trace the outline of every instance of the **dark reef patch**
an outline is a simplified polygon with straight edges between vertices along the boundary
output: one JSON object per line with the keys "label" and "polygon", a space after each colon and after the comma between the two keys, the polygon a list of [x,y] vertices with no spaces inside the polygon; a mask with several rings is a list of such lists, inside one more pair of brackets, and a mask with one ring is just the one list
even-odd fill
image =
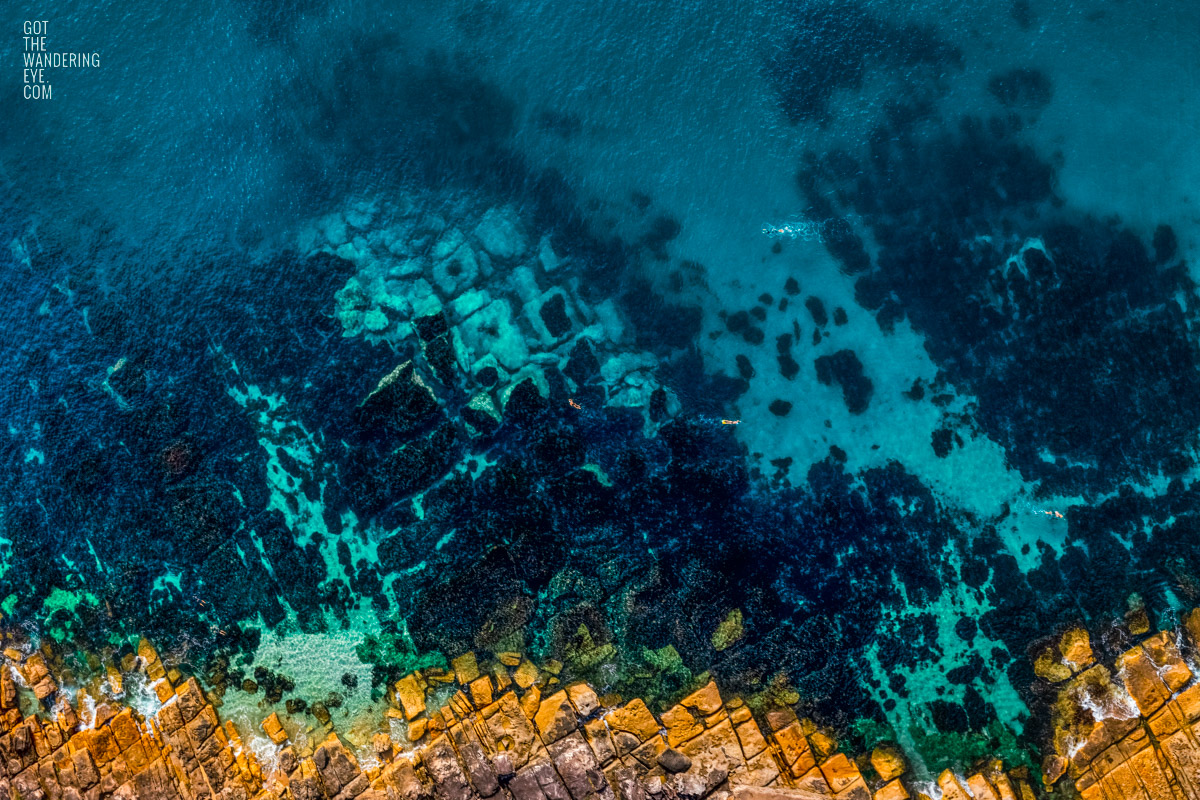
{"label": "dark reef patch", "polygon": [[781,334],[777,339],[777,359],[779,366],[780,375],[788,380],[792,380],[798,375],[800,367],[793,357],[791,350],[793,344],[793,340],[791,334]]}
{"label": "dark reef patch", "polygon": [[552,336],[560,337],[570,330],[571,323],[566,313],[564,296],[556,292],[541,308],[539,314]]}
{"label": "dark reef patch", "polygon": [[814,296],[811,296],[805,299],[805,305],[809,312],[815,324],[819,327],[825,327],[828,323],[829,319],[823,303],[820,299]]}
{"label": "dark reef patch", "polygon": [[811,121],[822,122],[828,119],[832,100],[839,91],[860,89],[869,70],[879,67],[890,69],[912,83],[935,80],[945,70],[962,68],[962,55],[957,49],[939,37],[932,29],[913,24],[898,26],[870,13],[865,6],[845,0],[823,0],[815,3],[797,3],[784,15],[766,66],[766,75],[788,120],[794,123]]}
{"label": "dark reef patch", "polygon": [[1032,28],[1036,21],[1037,17],[1029,0],[1013,0],[1009,10],[1009,15],[1021,30],[1028,30]]}
{"label": "dark reef patch", "polygon": [[946,458],[951,451],[954,444],[954,432],[946,428],[939,428],[932,433],[932,439],[931,444],[936,456],[940,458]]}
{"label": "dark reef patch", "polygon": [[582,121],[578,115],[551,110],[545,110],[537,113],[536,124],[539,130],[545,131],[567,140],[572,139],[582,132]]}
{"label": "dark reef patch", "polygon": [[1042,71],[1031,68],[1015,68],[1008,71],[991,77],[988,82],[988,90],[1004,107],[1028,110],[1038,110],[1049,104],[1053,96],[1053,85],[1049,77]]}
{"label": "dark reef patch", "polygon": [[748,357],[744,355],[738,354],[735,359],[739,375],[745,380],[748,381],[752,379],[756,373]]}
{"label": "dark reef patch", "polygon": [[865,412],[874,390],[873,383],[864,375],[862,365],[854,351],[843,349],[832,354],[818,357],[814,362],[818,380],[825,385],[837,384],[842,388],[844,400],[849,411],[855,414]]}
{"label": "dark reef patch", "polygon": [[[1191,330],[1197,326],[1198,295],[1182,264],[1152,260],[1138,235],[1116,222],[1095,220],[1065,207],[1054,196],[1055,170],[1021,140],[1018,127],[1003,120],[967,118],[955,129],[879,128],[859,162],[862,169],[848,180],[839,159],[808,158],[799,182],[807,201],[829,203],[830,196],[861,217],[880,247],[876,265],[856,283],[857,298],[883,322],[902,314],[925,336],[929,353],[951,381],[979,398],[978,421],[1026,477],[1066,491],[1104,491],[1131,477],[1163,470],[1193,440],[1200,421],[1200,378]],[[1173,252],[1164,234],[1161,253]],[[1184,297],[1187,311],[1174,298]]]}

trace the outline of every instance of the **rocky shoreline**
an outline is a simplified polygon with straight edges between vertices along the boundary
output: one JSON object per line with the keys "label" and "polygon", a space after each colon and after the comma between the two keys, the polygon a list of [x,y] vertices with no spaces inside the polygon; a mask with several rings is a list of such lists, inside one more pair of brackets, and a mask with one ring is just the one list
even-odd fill
{"label": "rocky shoreline", "polygon": [[[832,735],[785,708],[770,708],[756,716],[742,698],[724,699],[712,681],[656,717],[642,701],[600,696],[586,683],[559,684],[554,664],[542,669],[516,653],[502,653],[483,666],[473,652],[454,659],[452,670],[433,669],[407,675],[390,689],[388,719],[403,723],[404,735],[377,733],[367,753],[356,756],[327,722],[305,726],[303,718],[271,713],[260,726],[274,747],[249,747],[232,720],[220,721],[217,695],[207,695],[195,678],[167,668],[152,645],[144,639],[125,665],[148,680],[161,705],[147,718],[118,699],[91,698],[86,689],[64,690],[47,665],[46,653],[6,649],[0,689],[5,731],[0,742],[7,777],[3,787],[14,800],[99,800],[103,798],[239,798],[439,800],[644,800],[648,798],[775,797],[899,800],[922,793],[898,751],[885,745],[855,759],[840,751]],[[1155,735],[1148,740],[1138,718],[1102,713],[1083,747],[1077,738],[1086,703],[1069,704],[1080,687],[1106,686],[1121,709],[1120,686],[1096,677],[1110,675],[1104,666],[1092,666],[1086,633],[1073,632],[1063,637],[1057,658],[1049,651],[1038,660],[1038,673],[1064,683],[1047,780],[1069,771],[1084,797],[1102,796],[1100,787],[1120,786],[1124,797],[1127,782],[1141,780],[1149,797],[1194,797],[1191,791],[1163,795],[1148,764],[1158,759],[1160,737],[1169,736],[1163,758],[1185,769],[1173,786],[1191,787],[1185,766],[1200,763],[1195,733],[1184,725],[1200,716],[1200,687],[1164,632],[1122,656],[1119,676]],[[1034,800],[1028,770],[1006,771],[993,760],[962,778],[947,769],[936,780],[942,796],[962,800]],[[101,695],[123,696],[122,670],[110,665]],[[1101,753],[1099,746],[1119,733],[1125,737]],[[1123,764],[1114,756],[1143,743]],[[450,698],[435,708],[435,697]]]}
{"label": "rocky shoreline", "polygon": [[[265,800],[717,800],[908,800],[1034,800],[1042,793],[1096,800],[1194,800],[1200,796],[1200,684],[1186,658],[1200,646],[1200,608],[1184,618],[1181,628],[1154,633],[1144,615],[1128,621],[1121,631],[1140,640],[1109,664],[1098,663],[1087,630],[1077,626],[1044,641],[1033,654],[1040,693],[1053,699],[1035,713],[1049,714],[1049,734],[1040,776],[992,758],[943,771],[932,780],[886,741],[859,755],[843,752],[833,732],[764,697],[724,697],[712,679],[656,716],[643,700],[600,694],[585,682],[564,682],[561,663],[535,664],[517,652],[502,652],[485,659],[470,651],[452,660],[450,669],[432,668],[408,674],[389,688],[383,729],[356,752],[334,729],[328,715],[272,712],[251,732],[220,716],[220,692],[206,692],[198,681],[165,664],[148,640],[106,666],[86,686],[78,685],[50,647],[36,650],[11,633],[0,673],[0,756],[6,777],[0,777],[0,795],[17,800],[192,799]],[[128,688],[137,683],[157,697],[150,708]]]}
{"label": "rocky shoreline", "polygon": [[1111,666],[1097,662],[1086,629],[1070,629],[1036,655],[1035,670],[1039,677],[1055,686],[1057,694],[1051,708],[1052,737],[1043,765],[1043,782],[1058,789],[1070,784],[1084,800],[1108,798],[1194,798],[1200,795],[1200,682],[1183,654],[1194,655],[1200,643],[1200,608],[1184,618],[1182,630],[1165,630],[1148,637],[1150,627],[1144,613],[1133,615],[1125,630],[1143,641],[1125,650]]}

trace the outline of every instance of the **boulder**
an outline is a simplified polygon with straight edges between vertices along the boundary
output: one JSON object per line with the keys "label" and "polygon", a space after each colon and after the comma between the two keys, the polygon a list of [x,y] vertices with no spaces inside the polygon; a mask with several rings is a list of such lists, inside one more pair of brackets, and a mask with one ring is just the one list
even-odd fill
{"label": "boulder", "polygon": [[1060,638],[1059,647],[1064,662],[1074,673],[1091,665],[1094,658],[1089,635],[1086,629],[1081,627],[1075,627],[1065,632]]}
{"label": "boulder", "polygon": [[1142,716],[1150,716],[1169,699],[1171,693],[1144,649],[1139,646],[1128,650],[1119,657],[1117,663],[1119,674],[1128,692],[1134,699]]}
{"label": "boulder", "polygon": [[578,726],[578,720],[574,709],[570,702],[566,691],[560,691],[542,700],[534,719],[543,741],[549,744],[556,741],[575,730]]}
{"label": "boulder", "polygon": [[461,686],[467,686],[473,681],[479,677],[480,673],[476,655],[472,650],[452,659],[451,665],[454,672],[456,682]]}
{"label": "boulder", "polygon": [[1182,657],[1173,631],[1163,631],[1142,642],[1142,646],[1162,679],[1172,693],[1181,689],[1191,680],[1192,672]]}
{"label": "boulder", "polygon": [[359,411],[365,421],[385,425],[400,433],[406,433],[413,430],[432,415],[438,409],[438,401],[432,390],[422,378],[411,361],[405,361],[380,380],[376,387],[360,404]]}
{"label": "boulder", "polygon": [[587,683],[579,682],[566,687],[567,696],[580,716],[587,717],[599,709],[599,700],[594,690]]}
{"label": "boulder", "polygon": [[476,795],[468,783],[456,756],[454,749],[446,735],[438,735],[422,752],[422,762],[436,788],[440,800],[471,800]]}
{"label": "boulder", "polygon": [[[477,434],[485,436],[495,432],[499,428],[501,421],[500,413],[491,397],[483,392],[477,392],[461,411],[462,418]],[[532,682],[521,687],[527,688]],[[536,679],[536,669],[533,677]]]}
{"label": "boulder", "polygon": [[432,279],[435,285],[447,296],[456,296],[472,286],[478,278],[479,269],[475,254],[468,246],[463,245],[444,258],[434,260]]}
{"label": "boulder", "polygon": [[574,800],[586,800],[594,795],[611,796],[611,789],[608,785],[603,772],[581,734],[577,731],[549,745],[548,749],[556,769]]}
{"label": "boulder", "polygon": [[401,705],[406,719],[411,720],[426,710],[425,694],[417,679],[416,674],[410,674],[395,683],[395,690],[396,696]]}
{"label": "boulder", "polygon": [[520,229],[519,217],[513,207],[491,208],[485,213],[474,232],[484,250],[498,260],[511,260],[525,253],[528,245]]}
{"label": "boulder", "polygon": [[495,300],[478,310],[460,324],[459,333],[472,361],[490,353],[509,371],[516,371],[528,362],[530,357],[525,338],[514,322],[511,304],[503,298]]}
{"label": "boulder", "polygon": [[641,699],[634,699],[622,707],[613,710],[606,715],[605,720],[611,730],[615,732],[622,731],[627,732],[635,736],[639,742],[643,742],[659,733],[660,726],[658,722]]}
{"label": "boulder", "polygon": [[491,797],[499,790],[498,776],[479,736],[472,723],[452,725],[449,733],[460,760],[465,767],[471,784],[481,797]]}
{"label": "boulder", "polygon": [[692,763],[691,759],[674,748],[668,748],[658,756],[657,763],[667,771],[673,773],[678,773],[687,771],[691,767]]}
{"label": "boulder", "polygon": [[485,723],[487,731],[495,742],[502,743],[504,751],[509,757],[514,768],[518,770],[525,766],[536,752],[540,744],[535,729],[523,711],[514,693],[507,692],[498,699],[496,712],[486,719]]}
{"label": "boulder", "polygon": [[870,756],[871,766],[883,781],[890,781],[904,773],[906,766],[904,759],[898,748],[885,744],[875,747]]}
{"label": "boulder", "polygon": [[538,262],[546,273],[550,273],[558,269],[562,262],[553,250],[549,236],[545,236],[540,239],[538,250]]}

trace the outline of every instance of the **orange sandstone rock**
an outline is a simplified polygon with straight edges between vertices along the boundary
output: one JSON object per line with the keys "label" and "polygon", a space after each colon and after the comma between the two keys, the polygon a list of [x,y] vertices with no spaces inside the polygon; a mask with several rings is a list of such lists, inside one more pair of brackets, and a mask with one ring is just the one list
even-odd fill
{"label": "orange sandstone rock", "polygon": [[577,728],[578,722],[574,709],[570,703],[566,691],[561,690],[541,701],[534,720],[543,740],[548,743],[552,743],[572,732]]}
{"label": "orange sandstone rock", "polygon": [[1200,608],[1195,608],[1183,617],[1184,630],[1194,647],[1200,647]]}
{"label": "orange sandstone rock", "polygon": [[738,725],[750,720],[752,716],[750,709],[739,701],[735,704],[731,703],[726,706],[730,711],[730,717],[733,724]]}
{"label": "orange sandstone rock", "polygon": [[1071,669],[1061,662],[1061,655],[1057,648],[1047,646],[1040,650],[1034,659],[1033,669],[1036,675],[1052,683],[1058,683],[1068,680],[1072,674]]}
{"label": "orange sandstone rock", "polygon": [[969,776],[966,783],[968,789],[975,800],[999,800],[999,797],[989,781],[981,773],[976,773]]}
{"label": "orange sandstone rock", "polygon": [[705,728],[702,717],[692,710],[681,703],[674,706],[663,713],[661,719],[667,731],[668,744],[672,747],[696,736],[703,732]]}
{"label": "orange sandstone rock", "polygon": [[832,755],[837,749],[837,741],[830,735],[823,731],[818,730],[812,732],[808,737],[812,748],[818,756],[823,758]]}
{"label": "orange sandstone rock", "polygon": [[905,760],[898,749],[889,745],[880,745],[873,750],[870,756],[870,764],[882,781],[889,782],[903,774],[906,768]]}
{"label": "orange sandstone rock", "polygon": [[1091,665],[1094,659],[1093,653],[1090,643],[1090,637],[1086,629],[1082,627],[1076,627],[1067,631],[1060,637],[1059,646],[1063,661],[1073,672],[1077,672]]}
{"label": "orange sandstone rock", "polygon": [[452,665],[456,682],[461,686],[466,686],[480,676],[476,655],[472,650],[452,660]]}
{"label": "orange sandstone rock", "polygon": [[520,699],[520,705],[527,719],[533,720],[539,710],[541,701],[541,691],[535,686],[529,689]]}
{"label": "orange sandstone rock", "polygon": [[1160,707],[1170,697],[1170,691],[1164,682],[1144,649],[1139,646],[1128,650],[1119,657],[1117,663],[1119,674],[1127,690],[1134,700],[1143,716],[1148,716]]}
{"label": "orange sandstone rock", "polygon": [[494,682],[495,690],[498,693],[506,691],[513,683],[508,671],[505,665],[498,663],[493,665],[491,676]]}
{"label": "orange sandstone rock", "polygon": [[722,708],[722,702],[718,687],[715,682],[710,680],[706,685],[681,700],[679,704],[684,707],[692,709],[702,717],[714,714]]}
{"label": "orange sandstone rock", "polygon": [[[512,652],[481,672],[472,654],[455,660],[455,677],[432,670],[407,676],[393,689],[400,709],[387,708],[387,717],[407,721],[409,739],[427,743],[399,753],[388,735],[351,732],[354,744],[367,748],[371,762],[363,765],[333,731],[318,729],[319,742],[312,751],[283,746],[274,769],[260,765],[232,722],[223,722],[197,682],[172,671],[174,683],[149,643],[139,643],[136,669],[162,671],[152,685],[165,703],[147,727],[134,710],[117,703],[98,706],[93,729],[79,731],[75,709],[61,698],[57,721],[23,718],[0,669],[0,747],[12,800],[489,800],[872,800],[872,793],[857,765],[830,735],[784,708],[767,713],[767,737],[745,703],[735,698],[725,705],[713,681],[687,696],[659,719],[638,699],[616,708],[617,697],[602,706],[591,686],[575,682],[543,699],[536,666]],[[1180,687],[1179,695],[1161,706],[1142,731],[1135,720],[1081,714],[1084,704],[1125,713],[1103,667],[1064,683],[1065,700],[1055,728],[1079,762],[1070,764],[1078,791],[1088,800],[1125,800],[1112,793],[1133,786],[1148,800],[1200,800],[1188,775],[1200,774],[1195,719],[1200,716],[1200,684]],[[1026,779],[991,761],[966,780],[974,800],[1035,800]],[[908,800],[909,789],[900,777],[905,765],[898,753],[879,747],[869,759],[880,779],[873,800]],[[1171,688],[1181,680],[1171,640],[1152,638],[1141,650]],[[426,716],[426,681],[447,682],[471,675],[448,704]],[[952,773],[938,780],[946,800],[972,800]],[[274,743],[285,744],[288,736],[277,714],[263,721],[263,730]],[[46,668],[43,680],[54,680],[43,656],[21,674]]]}
{"label": "orange sandstone rock", "polygon": [[731,723],[725,720],[681,745],[677,750],[691,760],[693,768],[703,774],[718,772],[728,777],[731,772],[744,770],[745,764],[742,750]]}
{"label": "orange sandstone rock", "polygon": [[262,721],[262,727],[265,734],[276,744],[282,744],[288,737],[276,713],[273,713]]}
{"label": "orange sandstone rock", "polygon": [[838,753],[820,764],[820,770],[826,781],[835,794],[839,793],[848,788],[855,782],[861,780],[861,775],[856,765],[842,753]]}
{"label": "orange sandstone rock", "polygon": [[1148,632],[1150,628],[1149,618],[1144,605],[1140,604],[1125,614],[1126,624],[1130,632],[1136,636],[1142,635]]}
{"label": "orange sandstone rock", "polygon": [[614,760],[617,756],[616,749],[607,727],[602,719],[594,719],[584,724],[584,736],[598,763],[603,766]]}
{"label": "orange sandstone rock", "polygon": [[410,674],[398,680],[394,686],[396,696],[400,703],[406,718],[410,720],[424,712],[426,708],[425,694],[419,683],[415,674]]}
{"label": "orange sandstone rock", "polygon": [[[738,709],[746,711],[744,721],[735,727],[736,734],[741,745],[744,757],[747,761],[766,750],[768,746],[764,737],[756,722],[750,715],[747,709]],[[735,721],[731,717],[731,722]]]}
{"label": "orange sandstone rock", "polygon": [[950,770],[946,768],[938,777],[936,782],[942,793],[943,800],[971,800],[970,796],[965,788],[954,773]]}
{"label": "orange sandstone rock", "polygon": [[418,742],[426,733],[428,726],[428,719],[417,719],[408,724],[407,735],[410,742]]}
{"label": "orange sandstone rock", "polygon": [[537,681],[538,675],[538,671],[535,665],[531,662],[527,660],[522,660],[517,667],[512,676],[513,680],[520,689],[527,689],[532,686]]}
{"label": "orange sandstone rock", "polygon": [[624,731],[635,735],[640,743],[659,733],[660,725],[640,698],[631,701],[624,706],[610,711],[604,719],[610,728],[615,731]]}
{"label": "orange sandstone rock", "polygon": [[580,716],[589,716],[599,709],[599,700],[594,690],[585,683],[579,682],[567,686],[565,690],[572,705]]}
{"label": "orange sandstone rock", "polygon": [[1142,642],[1142,647],[1146,652],[1157,672],[1171,692],[1176,692],[1188,683],[1192,676],[1191,670],[1183,660],[1176,642],[1176,634],[1172,631],[1163,631]]}
{"label": "orange sandstone rock", "polygon": [[481,708],[491,704],[493,697],[493,686],[490,676],[484,675],[470,682],[469,687],[470,696],[475,706]]}
{"label": "orange sandstone rock", "polygon": [[894,779],[878,789],[874,794],[873,800],[907,800],[910,796],[908,792],[899,779]]}

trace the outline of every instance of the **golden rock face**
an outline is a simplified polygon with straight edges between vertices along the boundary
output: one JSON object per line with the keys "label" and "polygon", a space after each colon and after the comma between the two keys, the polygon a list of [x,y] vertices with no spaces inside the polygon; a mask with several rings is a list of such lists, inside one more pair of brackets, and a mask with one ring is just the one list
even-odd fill
{"label": "golden rock face", "polygon": [[[276,747],[266,767],[230,720],[222,722],[216,706],[197,681],[167,667],[145,639],[123,672],[141,671],[163,706],[147,720],[132,709],[101,702],[86,725],[42,653],[6,649],[0,675],[0,794],[15,800],[210,800],[702,800],[904,800],[923,797],[899,749],[885,744],[856,759],[841,751],[834,736],[782,706],[756,716],[741,698],[725,699],[711,680],[656,717],[641,699],[602,698],[588,683],[561,684],[558,664],[538,666],[519,653],[507,652],[485,661],[470,652],[453,660],[453,671],[431,669],[407,675],[391,687],[385,720],[405,726],[399,740],[379,732],[357,756],[327,724],[294,742],[298,720],[272,713],[261,724],[261,735]],[[1196,651],[1200,613],[1185,616],[1182,628],[1145,637],[1108,664],[1097,662],[1087,630],[1073,627],[1035,652],[1035,674],[1057,691],[1041,781],[1058,794],[1062,780],[1084,800],[1200,800],[1200,684],[1184,655]],[[942,800],[1037,800],[1026,770],[1007,770],[996,760],[975,764],[967,775],[945,770],[933,779]],[[41,709],[55,707],[56,717],[21,713],[30,693]],[[106,681],[123,680],[121,671],[109,666]]]}
{"label": "golden rock face", "polygon": [[1059,647],[1064,665],[1068,667],[1072,673],[1076,673],[1090,666],[1094,659],[1089,636],[1087,630],[1081,627],[1075,627],[1062,635],[1059,642]]}
{"label": "golden rock face", "polygon": [[[898,750],[883,747],[857,760],[838,750],[835,740],[785,708],[765,715],[766,729],[740,698],[725,701],[714,681],[704,685],[656,718],[641,699],[602,698],[584,682],[561,687],[555,670],[540,669],[515,652],[481,666],[474,653],[454,659],[452,683],[459,684],[446,705],[435,710],[434,692],[445,694],[446,672],[411,673],[393,686],[385,719],[408,726],[404,742],[379,732],[357,757],[327,724],[295,743],[296,720],[273,713],[261,723],[262,735],[275,745],[273,760],[266,766],[230,720],[222,723],[215,705],[196,680],[165,668],[151,644],[141,642],[136,668],[146,674],[164,705],[147,720],[132,709],[100,705],[89,728],[66,697],[57,698],[57,719],[21,715],[18,689],[8,668],[0,669],[0,753],[4,758],[0,789],[14,800],[210,800],[702,800],[908,800],[906,765]],[[1005,773],[997,761],[961,779],[948,771],[938,778],[943,791],[965,800],[1034,800],[1023,772]],[[57,686],[44,657],[13,650],[4,655],[39,699],[54,700]]]}
{"label": "golden rock face", "polygon": [[[1185,634],[1196,646],[1196,612],[1185,617],[1183,631],[1161,631],[1119,655],[1111,669],[1097,663],[1061,685],[1052,713],[1053,739],[1043,765],[1043,781],[1050,786],[1066,776],[1085,800],[1195,800],[1200,797],[1200,685],[1180,652]],[[1092,660],[1090,644],[1084,651],[1078,630],[1068,631],[1059,643],[1065,661]],[[1040,671],[1039,677],[1055,682]]]}

